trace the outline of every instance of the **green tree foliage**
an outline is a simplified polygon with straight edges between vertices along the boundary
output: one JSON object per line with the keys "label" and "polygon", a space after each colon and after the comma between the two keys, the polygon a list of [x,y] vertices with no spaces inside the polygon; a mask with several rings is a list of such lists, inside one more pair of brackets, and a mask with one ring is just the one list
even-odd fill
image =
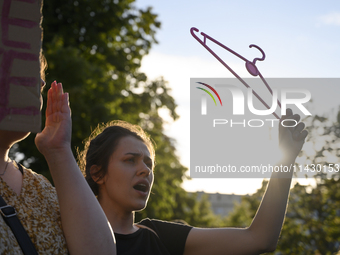
{"label": "green tree foliage", "polygon": [[268,182],[267,180],[264,180],[260,189],[259,189],[253,194],[249,196],[243,196],[240,203],[236,204],[234,210],[229,214],[225,220],[227,226],[238,227],[249,227],[255,215],[262,199],[264,193],[266,189]]}
{"label": "green tree foliage", "polygon": [[340,248],[340,191],[340,181],[332,178],[318,182],[316,187],[304,186],[296,184],[292,191],[286,219],[277,250],[285,254],[311,254],[316,255],[320,254],[327,255],[335,254]]}
{"label": "green tree foliage", "polygon": [[[158,113],[159,109],[164,108],[168,110],[170,115],[175,121],[178,117],[175,102],[166,83],[162,78],[152,81],[148,81],[146,75],[139,71],[142,58],[148,53],[152,45],[156,43],[155,34],[160,27],[160,23],[151,8],[137,9],[134,5],[134,0],[81,0],[50,0],[45,2],[43,10],[44,17],[43,21],[44,37],[43,48],[49,67],[47,71],[47,85],[56,80],[63,83],[64,90],[70,93],[73,125],[72,142],[74,153],[76,147],[83,148],[82,141],[88,136],[98,123],[119,119],[140,125],[149,133],[156,143],[156,158],[155,183],[148,208],[137,216],[137,219],[148,216],[168,220],[181,218],[194,225],[209,225],[213,220],[208,211],[208,205],[206,201],[199,203],[181,188],[182,179],[187,169],[181,165],[176,154],[173,140],[165,135],[163,131],[163,122]],[[32,135],[11,152],[14,156],[25,155],[24,164],[49,177],[47,165],[43,157],[33,146],[34,135]],[[206,218],[204,214],[210,215]]]}
{"label": "green tree foliage", "polygon": [[[340,125],[340,111],[335,122],[330,121],[327,117],[315,116],[306,120],[307,127],[309,135],[305,145],[306,151],[301,153],[301,156],[306,159],[306,163],[311,164],[334,167],[332,172],[329,168],[326,175],[323,171],[313,170],[311,167],[309,173],[315,180],[316,184],[312,186],[304,186],[297,183],[291,190],[290,197],[286,217],[276,251],[272,254],[286,254],[303,255],[307,254],[316,255],[330,255],[335,253],[340,250],[340,191],[339,168],[331,164],[336,164],[340,165],[339,161]],[[263,182],[262,188],[252,195],[242,199],[241,203],[236,206],[236,210],[227,218],[228,225],[244,227],[249,225],[260,203],[263,194],[267,183]],[[313,149],[307,151],[308,147]]]}

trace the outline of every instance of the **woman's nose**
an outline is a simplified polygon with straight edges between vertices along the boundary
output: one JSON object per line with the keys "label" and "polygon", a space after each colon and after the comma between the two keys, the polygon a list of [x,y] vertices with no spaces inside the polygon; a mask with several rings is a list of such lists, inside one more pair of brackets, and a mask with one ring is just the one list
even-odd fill
{"label": "woman's nose", "polygon": [[142,162],[139,170],[138,175],[142,175],[149,176],[152,170],[143,162]]}

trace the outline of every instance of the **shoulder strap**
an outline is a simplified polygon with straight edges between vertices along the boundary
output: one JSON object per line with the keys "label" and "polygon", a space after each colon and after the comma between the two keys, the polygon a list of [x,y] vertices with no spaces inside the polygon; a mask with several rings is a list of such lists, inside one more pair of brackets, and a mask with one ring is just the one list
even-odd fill
{"label": "shoulder strap", "polygon": [[19,169],[19,170],[23,175],[23,168],[21,164],[19,163],[17,163],[17,165]]}
{"label": "shoulder strap", "polygon": [[152,229],[144,225],[138,224],[136,224],[137,227],[147,229],[152,232],[159,238],[158,234]]}
{"label": "shoulder strap", "polygon": [[1,212],[3,218],[6,223],[11,229],[16,239],[24,254],[37,255],[38,255],[34,245],[31,240],[16,214],[15,208],[9,205],[8,206],[2,197],[1,195],[0,198],[0,214]]}

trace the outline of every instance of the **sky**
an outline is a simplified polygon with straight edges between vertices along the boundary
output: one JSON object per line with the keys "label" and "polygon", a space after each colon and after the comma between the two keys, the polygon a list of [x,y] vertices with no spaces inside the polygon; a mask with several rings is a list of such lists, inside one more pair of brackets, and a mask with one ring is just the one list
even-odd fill
{"label": "sky", "polygon": [[[178,121],[173,122],[163,113],[164,119],[168,122],[165,126],[166,133],[177,140],[176,146],[177,151],[183,165],[190,166],[190,78],[233,77],[226,68],[222,65],[203,47],[190,35],[190,28],[194,27],[214,38],[243,56],[251,60],[262,55],[255,49],[249,49],[249,44],[255,44],[261,47],[266,55],[265,60],[256,64],[264,78],[339,78],[340,36],[340,2],[335,0],[327,1],[281,1],[251,1],[247,0],[233,1],[212,0],[208,1],[196,0],[174,1],[166,1],[136,0],[135,5],[139,8],[152,7],[153,12],[158,15],[158,20],[162,23],[161,28],[156,35],[158,43],[153,46],[149,54],[143,59],[141,71],[145,72],[150,80],[163,76],[167,82],[178,105],[177,112],[181,117]],[[243,194],[250,194],[256,191],[261,185],[262,179],[196,179],[184,180],[183,187],[189,191],[198,191]],[[315,88],[312,93],[314,108],[313,114],[322,114],[338,108],[340,91],[340,87],[323,87]],[[244,66],[244,62],[227,52],[216,48],[218,55],[242,77],[250,77]],[[263,146],[275,146],[275,141],[266,141]],[[311,180],[300,180],[301,183],[308,184]]]}

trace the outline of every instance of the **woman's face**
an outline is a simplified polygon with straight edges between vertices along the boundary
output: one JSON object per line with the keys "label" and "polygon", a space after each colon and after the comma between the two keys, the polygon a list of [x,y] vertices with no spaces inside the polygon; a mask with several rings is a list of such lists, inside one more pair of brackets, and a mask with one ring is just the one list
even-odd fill
{"label": "woman's face", "polygon": [[98,182],[99,186],[99,200],[102,206],[113,206],[116,208],[120,208],[127,212],[136,211],[145,208],[153,182],[153,160],[152,160],[147,146],[141,141],[131,136],[121,138],[113,154],[111,155],[108,167],[107,174]]}
{"label": "woman's face", "polygon": [[9,148],[14,144],[23,140],[31,133],[27,132],[13,131],[6,130],[0,130],[0,142],[1,146],[4,146]]}

